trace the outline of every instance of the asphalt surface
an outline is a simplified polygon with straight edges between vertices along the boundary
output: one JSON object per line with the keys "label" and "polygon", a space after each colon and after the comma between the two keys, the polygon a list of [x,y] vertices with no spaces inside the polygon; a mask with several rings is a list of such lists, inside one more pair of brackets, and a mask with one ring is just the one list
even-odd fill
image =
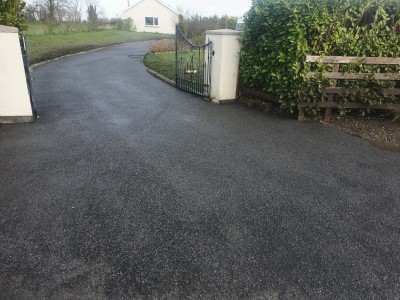
{"label": "asphalt surface", "polygon": [[147,43],[134,43],[63,59],[37,68],[34,73],[34,93],[40,117],[34,124],[3,125],[0,129],[0,299],[400,299],[400,153],[378,149],[367,142],[322,124],[296,121],[266,114],[237,103],[217,105],[175,89],[151,76],[141,66],[139,56],[147,51]]}

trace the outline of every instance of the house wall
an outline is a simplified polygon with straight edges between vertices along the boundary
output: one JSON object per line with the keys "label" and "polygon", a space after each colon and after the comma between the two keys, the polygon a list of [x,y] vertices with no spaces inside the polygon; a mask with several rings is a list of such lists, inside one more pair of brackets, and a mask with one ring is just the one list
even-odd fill
{"label": "house wall", "polygon": [[[172,11],[162,4],[155,0],[144,0],[129,8],[122,13],[121,18],[123,19],[132,18],[138,32],[155,32],[169,34],[175,34],[175,25],[178,21],[178,15]],[[158,17],[158,26],[145,26],[145,17]]]}
{"label": "house wall", "polygon": [[33,121],[33,116],[28,89],[25,73],[17,28],[4,26],[0,26],[0,108],[0,123],[26,122]]}

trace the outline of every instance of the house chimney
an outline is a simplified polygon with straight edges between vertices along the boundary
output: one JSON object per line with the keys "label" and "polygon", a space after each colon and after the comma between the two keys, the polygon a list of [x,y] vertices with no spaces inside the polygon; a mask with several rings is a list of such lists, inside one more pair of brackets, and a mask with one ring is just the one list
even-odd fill
{"label": "house chimney", "polygon": [[126,1],[128,2],[128,7],[130,7],[130,0]]}

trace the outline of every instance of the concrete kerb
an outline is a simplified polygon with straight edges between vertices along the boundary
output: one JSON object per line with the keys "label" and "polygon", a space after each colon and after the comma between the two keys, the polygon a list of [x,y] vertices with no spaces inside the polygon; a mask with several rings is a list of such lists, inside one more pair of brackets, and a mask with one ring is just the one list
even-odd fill
{"label": "concrete kerb", "polygon": [[119,44],[103,47],[90,50],[86,51],[79,52],[62,56],[49,60],[48,60],[31,65],[30,68],[32,70],[42,65],[56,61],[62,59],[78,55],[85,54],[98,51],[105,49],[111,48],[125,44],[124,42],[123,44]]}
{"label": "concrete kerb", "polygon": [[[119,44],[103,47],[90,50],[66,55],[49,60],[34,64],[29,69],[33,70],[36,68],[46,64],[66,58],[78,55],[85,54],[98,51],[105,49],[111,48],[122,45],[128,43],[121,43],[123,44]],[[149,68],[144,65],[143,60],[143,56],[141,59],[141,64],[142,66],[148,73],[157,78],[174,87],[176,87],[176,85],[175,81],[169,79]],[[213,101],[211,98],[211,102],[215,104],[230,103],[235,102],[235,100],[227,101]],[[150,42],[155,40],[151,40],[147,42]],[[206,100],[210,101],[210,98]]]}
{"label": "concrete kerb", "polygon": [[156,72],[152,70],[145,66],[143,62],[143,57],[141,63],[141,64],[144,69],[152,75],[157,78],[161,80],[174,87],[176,87],[176,85],[175,81],[171,80]]}
{"label": "concrete kerb", "polygon": [[[103,47],[90,50],[66,55],[49,60],[34,64],[29,68],[32,70],[45,64],[60,60],[66,58],[78,55],[85,54],[98,51],[105,49],[111,48],[122,45],[128,43],[122,43],[124,44],[119,44]],[[150,69],[143,64],[143,56],[141,59],[141,64],[144,69],[152,75],[157,78],[165,82],[170,85],[175,87],[176,86],[175,82]],[[157,41],[155,40],[149,40],[148,42]]]}
{"label": "concrete kerb", "polygon": [[[143,57],[141,63],[143,68],[152,75],[157,78],[174,87],[176,87],[176,82],[167,78],[151,69],[145,66],[143,62]],[[222,101],[209,98],[202,98],[205,100],[214,104],[216,104],[220,105],[233,103],[238,101],[235,99]]]}
{"label": "concrete kerb", "polygon": [[[42,65],[56,61],[62,59],[78,55],[85,54],[98,51],[102,51],[101,50],[115,47],[120,46],[126,44],[133,43],[131,42],[126,42],[128,43],[124,43],[107,46],[102,47],[93,49],[86,51],[79,52],[62,56],[49,60],[48,60],[31,65],[30,68],[32,70]],[[149,40],[145,41],[140,41],[142,42],[146,42],[159,41],[157,40]]]}
{"label": "concrete kerb", "polygon": [[[98,51],[105,49],[115,47],[123,44],[116,44],[118,45],[114,45],[95,49],[87,51],[80,52],[63,56],[49,60],[34,64],[29,68],[32,69],[32,70],[42,65],[56,61],[62,59],[82,54],[85,54]],[[143,58],[142,56],[141,64],[144,69],[148,72],[155,77],[160,79],[165,82],[173,86],[175,86],[175,82],[169,79],[150,69],[143,64]]]}

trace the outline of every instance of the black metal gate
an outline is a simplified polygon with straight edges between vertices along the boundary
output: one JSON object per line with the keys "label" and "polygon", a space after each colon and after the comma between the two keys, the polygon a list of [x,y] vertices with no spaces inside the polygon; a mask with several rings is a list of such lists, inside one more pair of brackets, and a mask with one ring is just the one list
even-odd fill
{"label": "black metal gate", "polygon": [[181,30],[177,25],[176,30],[176,87],[183,90],[202,96],[208,97],[210,96],[211,76],[211,64],[213,53],[211,41],[203,45],[194,45],[182,32]]}
{"label": "black metal gate", "polygon": [[25,37],[22,35],[20,35],[20,44],[23,60],[26,78],[28,89],[31,105],[34,118],[38,117],[37,116],[37,113],[36,106],[33,100],[32,93],[32,82],[29,65],[28,58],[28,52],[27,50]]}

